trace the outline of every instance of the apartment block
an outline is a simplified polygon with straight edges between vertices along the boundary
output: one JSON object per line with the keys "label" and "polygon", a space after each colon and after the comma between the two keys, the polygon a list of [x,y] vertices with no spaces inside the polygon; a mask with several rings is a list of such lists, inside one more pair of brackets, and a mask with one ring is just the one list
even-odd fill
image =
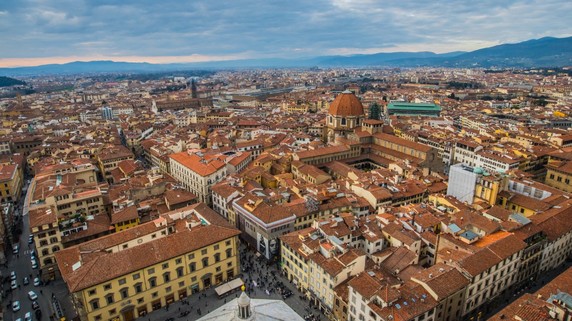
{"label": "apartment block", "polygon": [[203,203],[199,203],[161,215],[158,219],[117,233],[59,251],[56,255],[56,260],[81,320],[92,321],[116,319],[133,320],[212,286],[220,284],[236,277],[239,273],[238,240],[239,231],[232,227]]}

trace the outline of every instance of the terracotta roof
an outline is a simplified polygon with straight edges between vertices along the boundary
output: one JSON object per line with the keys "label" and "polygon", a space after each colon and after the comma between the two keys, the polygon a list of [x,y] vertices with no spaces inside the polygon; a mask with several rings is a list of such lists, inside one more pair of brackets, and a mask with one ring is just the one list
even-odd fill
{"label": "terracotta roof", "polygon": [[197,196],[191,192],[187,191],[183,189],[177,189],[175,190],[166,190],[164,194],[165,199],[169,205],[170,206],[187,202],[189,202],[197,200]]}
{"label": "terracotta roof", "polygon": [[514,320],[539,321],[555,321],[559,319],[550,317],[550,309],[547,301],[537,298],[534,294],[526,293],[519,298],[488,319],[489,321]]}
{"label": "terracotta roof", "polygon": [[432,147],[422,144],[407,140],[393,135],[382,133],[377,133],[373,135],[373,136],[378,139],[390,142],[395,144],[399,146],[405,146],[415,150],[423,152],[427,152],[431,150],[433,148]]}
{"label": "terracotta roof", "polygon": [[111,224],[116,224],[120,222],[123,222],[138,218],[137,206],[133,205],[125,208],[119,211],[112,213],[111,218]]}
{"label": "terracotta roof", "polygon": [[30,228],[39,227],[43,225],[46,225],[57,222],[57,219],[55,211],[48,208],[41,208],[37,209],[29,210]]}
{"label": "terracotta roof", "polygon": [[448,266],[442,263],[439,263],[429,268],[421,271],[412,277],[412,281],[425,284],[427,288],[431,289],[430,293],[434,292],[436,295],[435,300],[439,301],[452,295],[465,287],[469,284],[469,280],[465,277],[456,269],[454,267]]}
{"label": "terracotta roof", "polygon": [[170,158],[198,174],[201,176],[207,176],[213,174],[218,171],[225,167],[225,163],[216,158],[210,160],[206,160],[194,153],[190,154],[185,151],[178,153],[172,154],[169,156]]}
{"label": "terracotta roof", "polygon": [[329,110],[329,114],[336,116],[364,116],[364,109],[362,104],[359,100],[353,93],[345,91],[337,96],[334,101],[330,105]]}
{"label": "terracotta roof", "polygon": [[10,164],[6,165],[0,165],[0,181],[6,181],[11,180],[16,172],[18,165],[16,164]]}

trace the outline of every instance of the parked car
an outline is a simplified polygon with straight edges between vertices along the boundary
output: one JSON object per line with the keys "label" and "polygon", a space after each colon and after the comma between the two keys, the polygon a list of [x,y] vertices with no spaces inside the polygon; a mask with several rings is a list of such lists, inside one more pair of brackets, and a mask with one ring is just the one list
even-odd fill
{"label": "parked car", "polygon": [[18,246],[17,244],[13,246],[13,254],[18,254],[19,252],[19,244]]}
{"label": "parked car", "polygon": [[33,301],[32,304],[33,311],[34,310],[36,310],[40,308],[38,303],[37,301]]}
{"label": "parked car", "polygon": [[13,289],[13,290],[18,288],[17,282],[16,280],[12,280],[11,283],[11,289]]}
{"label": "parked car", "polygon": [[13,312],[16,312],[20,310],[21,306],[20,307],[20,302],[18,301],[14,301],[12,304],[12,308]]}
{"label": "parked car", "polygon": [[31,260],[31,265],[33,269],[37,269],[38,268],[37,261],[34,259]]}
{"label": "parked car", "polygon": [[26,312],[25,316],[24,317],[24,321],[32,321],[32,319],[31,312]]}
{"label": "parked car", "polygon": [[39,286],[41,285],[41,281],[40,280],[37,276],[35,279],[34,277],[33,284],[35,286]]}
{"label": "parked car", "polygon": [[10,275],[10,279],[13,281],[17,279],[17,276],[15,271],[11,271]]}
{"label": "parked car", "polygon": [[39,320],[41,320],[42,314],[41,309],[36,309],[38,310],[35,310],[36,319]]}
{"label": "parked car", "polygon": [[38,298],[37,294],[33,291],[29,291],[28,294],[29,299],[33,301],[37,299]]}
{"label": "parked car", "polygon": [[33,235],[29,235],[28,242],[28,244],[32,244],[34,242]]}
{"label": "parked car", "polygon": [[29,280],[28,277],[24,277],[23,279],[23,283],[24,285],[28,285],[29,284]]}

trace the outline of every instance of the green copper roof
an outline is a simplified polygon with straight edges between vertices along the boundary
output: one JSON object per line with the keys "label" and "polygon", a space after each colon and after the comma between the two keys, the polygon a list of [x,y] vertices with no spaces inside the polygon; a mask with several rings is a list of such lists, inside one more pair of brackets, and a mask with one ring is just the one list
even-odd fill
{"label": "green copper roof", "polygon": [[441,107],[435,104],[431,103],[418,103],[398,102],[392,102],[388,104],[388,110],[424,110],[441,111],[442,109]]}

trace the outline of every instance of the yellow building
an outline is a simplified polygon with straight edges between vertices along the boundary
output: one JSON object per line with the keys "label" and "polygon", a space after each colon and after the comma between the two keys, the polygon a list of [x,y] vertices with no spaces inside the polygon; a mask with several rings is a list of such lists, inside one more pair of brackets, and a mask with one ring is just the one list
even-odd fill
{"label": "yellow building", "polygon": [[0,203],[11,202],[17,202],[19,199],[21,194],[23,181],[22,172],[17,164],[0,164]]}
{"label": "yellow building", "polygon": [[33,209],[29,211],[30,227],[30,232],[34,237],[36,252],[38,258],[38,262],[41,272],[42,280],[47,280],[54,279],[57,274],[57,267],[54,256],[56,252],[63,248],[56,212],[49,207],[43,207],[41,208]]}
{"label": "yellow building", "polygon": [[233,279],[239,273],[238,240],[239,231],[229,225],[202,202],[174,211],[163,214],[160,218],[133,228],[62,250],[55,255],[63,278],[67,285],[81,320],[95,321],[100,320],[133,320],[204,289]]}
{"label": "yellow building", "polygon": [[562,191],[568,192],[572,192],[572,161],[565,162],[553,161],[546,166],[547,170],[545,181],[545,184],[558,189]]}
{"label": "yellow building", "polygon": [[114,227],[116,232],[128,229],[139,225],[140,221],[139,215],[137,211],[137,207],[134,205],[132,205],[119,210],[111,214],[111,223]]}
{"label": "yellow building", "polygon": [[495,205],[497,202],[498,194],[503,184],[503,177],[495,175],[483,176],[477,181],[475,186],[475,190],[473,203],[477,203],[479,201],[484,201],[491,205]]}

